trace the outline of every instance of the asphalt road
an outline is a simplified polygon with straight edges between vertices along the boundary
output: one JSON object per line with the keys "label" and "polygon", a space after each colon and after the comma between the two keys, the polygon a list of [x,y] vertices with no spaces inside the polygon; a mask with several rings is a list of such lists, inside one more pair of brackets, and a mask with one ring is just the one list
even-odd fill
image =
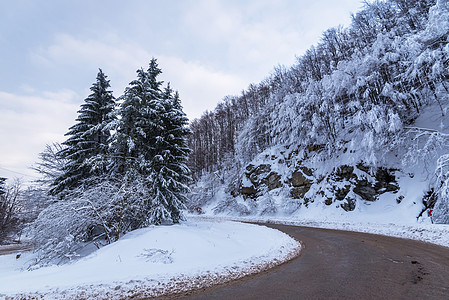
{"label": "asphalt road", "polygon": [[201,290],[189,294],[177,295],[177,299],[338,299],[449,299],[449,248],[408,240],[368,234],[291,226],[265,224],[280,230],[301,241],[304,247],[300,256],[282,265],[262,273],[244,278],[230,283]]}
{"label": "asphalt road", "polygon": [[21,243],[19,244],[14,244],[4,245],[0,245],[0,255],[4,255],[11,254],[15,253],[16,254],[26,251],[28,251],[32,249],[31,245],[30,245],[26,243]]}

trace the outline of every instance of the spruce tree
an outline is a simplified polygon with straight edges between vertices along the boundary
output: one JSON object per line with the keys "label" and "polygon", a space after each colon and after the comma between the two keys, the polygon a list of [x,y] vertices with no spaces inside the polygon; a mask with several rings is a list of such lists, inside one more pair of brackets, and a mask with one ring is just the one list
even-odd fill
{"label": "spruce tree", "polygon": [[150,63],[147,72],[142,69],[137,71],[137,80],[132,81],[121,98],[122,102],[120,113],[121,118],[114,138],[115,160],[115,171],[128,180],[134,180],[142,183],[146,190],[146,198],[142,206],[142,218],[140,226],[148,224],[159,224],[164,221],[169,220],[177,222],[183,218],[181,212],[184,207],[185,198],[184,194],[188,189],[185,184],[188,179],[189,171],[185,163],[189,150],[186,145],[185,136],[190,132],[186,127],[188,121],[183,112],[177,92],[173,97],[172,90],[168,87],[162,92],[161,87],[163,82],[158,80],[161,70],[158,66],[157,60],[153,58]]}
{"label": "spruce tree", "polygon": [[148,163],[154,155],[154,148],[156,132],[162,130],[161,124],[158,123],[158,111],[154,109],[159,106],[162,81],[158,81],[157,76],[162,72],[158,67],[156,59],[152,59],[147,72],[142,69],[137,70],[137,79],[131,82],[125,90],[124,95],[117,100],[122,102],[119,111],[120,118],[116,132],[113,138],[114,144],[113,144],[115,155],[114,166],[114,170],[121,175],[128,174],[137,171],[141,174],[149,174]]}
{"label": "spruce tree", "polygon": [[105,173],[108,159],[108,141],[110,137],[108,126],[114,119],[115,100],[110,89],[110,82],[100,68],[95,82],[90,89],[92,92],[85,100],[80,109],[76,124],[72,126],[66,134],[69,138],[62,144],[66,147],[58,152],[58,156],[67,161],[63,167],[62,174],[55,179],[50,190],[50,194],[55,195],[60,193],[65,190],[69,190],[79,186],[93,175],[101,175]]}
{"label": "spruce tree", "polygon": [[163,110],[160,115],[164,129],[156,139],[155,150],[157,151],[152,163],[153,179],[152,188],[154,196],[154,201],[151,214],[152,223],[159,223],[168,216],[175,223],[183,219],[181,209],[185,208],[185,204],[186,200],[185,193],[190,191],[186,185],[189,179],[190,171],[186,164],[190,150],[187,146],[186,136],[191,133],[187,126],[188,120],[182,109],[178,92],[173,92],[168,84],[161,98]]}

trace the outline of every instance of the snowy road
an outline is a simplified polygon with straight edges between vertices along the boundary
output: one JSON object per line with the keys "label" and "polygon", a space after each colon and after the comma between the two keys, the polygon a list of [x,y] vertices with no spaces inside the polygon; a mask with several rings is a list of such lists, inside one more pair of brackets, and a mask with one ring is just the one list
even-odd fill
{"label": "snowy road", "polygon": [[305,246],[300,257],[266,272],[245,278],[226,285],[206,289],[191,295],[186,295],[182,297],[193,299],[449,299],[449,248],[415,241],[361,233],[281,225],[270,225],[266,225],[278,229],[302,241]]}

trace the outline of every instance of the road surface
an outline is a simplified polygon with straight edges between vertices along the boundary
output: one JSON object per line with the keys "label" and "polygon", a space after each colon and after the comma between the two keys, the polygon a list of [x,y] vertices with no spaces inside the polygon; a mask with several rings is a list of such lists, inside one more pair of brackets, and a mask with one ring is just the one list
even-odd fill
{"label": "road surface", "polygon": [[230,283],[176,296],[176,299],[337,299],[449,299],[449,248],[415,241],[361,233],[281,225],[264,224],[270,227],[278,229],[301,241],[303,245],[303,250],[300,256],[282,265],[259,274],[243,278]]}
{"label": "road surface", "polygon": [[18,254],[22,252],[31,250],[32,248],[30,244],[24,243],[21,243],[17,244],[12,244],[4,245],[0,245],[0,255],[1,255],[14,254],[12,253]]}

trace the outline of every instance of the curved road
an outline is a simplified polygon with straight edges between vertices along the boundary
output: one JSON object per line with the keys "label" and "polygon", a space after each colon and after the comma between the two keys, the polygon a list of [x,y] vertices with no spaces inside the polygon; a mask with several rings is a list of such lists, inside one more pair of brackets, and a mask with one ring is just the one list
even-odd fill
{"label": "curved road", "polygon": [[449,248],[408,240],[368,234],[282,225],[264,224],[267,226],[278,229],[303,242],[302,254],[291,261],[267,271],[226,284],[205,289],[188,294],[179,295],[175,298],[188,299],[449,299]]}

